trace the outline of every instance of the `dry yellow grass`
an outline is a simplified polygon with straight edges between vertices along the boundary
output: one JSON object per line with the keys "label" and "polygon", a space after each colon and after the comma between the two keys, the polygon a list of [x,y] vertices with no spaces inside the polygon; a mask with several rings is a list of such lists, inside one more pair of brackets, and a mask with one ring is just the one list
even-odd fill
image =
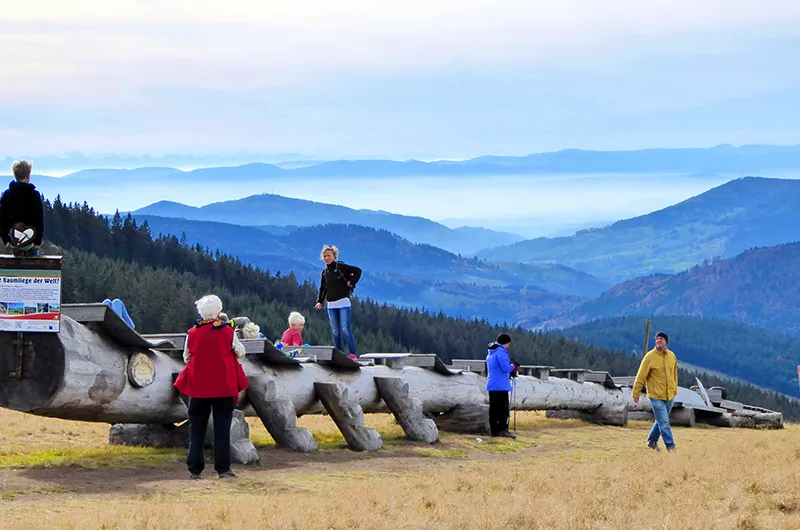
{"label": "dry yellow grass", "polygon": [[401,441],[402,432],[387,415],[367,415],[368,423],[383,434],[387,448],[375,454],[349,452],[329,417],[304,417],[298,422],[312,430],[321,442],[318,454],[300,455],[277,450],[263,427],[252,421],[252,435],[262,457],[261,467],[237,467],[240,478],[230,483],[209,476],[200,481],[187,481],[184,465],[170,460],[157,467],[136,465],[126,454],[115,455],[106,444],[107,426],[29,417],[0,410],[0,459],[34,453],[96,451],[94,458],[107,451],[103,464],[54,464],[0,469],[0,528],[207,529],[250,528],[399,528],[686,529],[800,529],[800,427],[791,425],[781,432],[705,428],[677,429],[678,453],[653,453],[643,445],[649,425],[637,421],[624,428],[590,426],[576,421],[549,420],[537,413],[518,414],[518,442],[443,433],[441,443],[429,446]]}

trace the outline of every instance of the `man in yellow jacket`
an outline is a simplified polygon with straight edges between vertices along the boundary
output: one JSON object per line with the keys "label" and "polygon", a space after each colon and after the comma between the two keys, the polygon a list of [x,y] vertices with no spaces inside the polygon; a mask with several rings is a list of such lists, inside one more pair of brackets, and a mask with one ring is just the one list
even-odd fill
{"label": "man in yellow jacket", "polygon": [[677,360],[675,354],[667,348],[669,338],[665,332],[658,332],[656,336],[656,347],[645,355],[638,370],[632,391],[633,401],[638,402],[643,385],[646,385],[646,393],[652,405],[655,421],[648,438],[648,447],[658,452],[658,439],[662,437],[667,450],[671,452],[675,450],[675,444],[670,425],[669,417],[678,388]]}

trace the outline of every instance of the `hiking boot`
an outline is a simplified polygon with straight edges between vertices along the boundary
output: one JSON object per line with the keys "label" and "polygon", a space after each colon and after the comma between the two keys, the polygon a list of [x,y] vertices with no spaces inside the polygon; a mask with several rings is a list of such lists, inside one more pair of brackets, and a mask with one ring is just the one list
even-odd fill
{"label": "hiking boot", "polygon": [[647,444],[649,448],[659,453],[660,449],[658,446],[657,442],[648,442],[648,444]]}
{"label": "hiking boot", "polygon": [[190,475],[190,479],[193,480],[197,480],[201,479],[201,478],[200,474],[192,473]]}
{"label": "hiking boot", "polygon": [[224,479],[230,479],[237,478],[237,475],[232,471],[231,470],[221,473],[219,473],[219,478]]}
{"label": "hiking boot", "polygon": [[497,434],[500,437],[504,437],[512,439],[516,439],[516,435],[507,430],[505,430]]}

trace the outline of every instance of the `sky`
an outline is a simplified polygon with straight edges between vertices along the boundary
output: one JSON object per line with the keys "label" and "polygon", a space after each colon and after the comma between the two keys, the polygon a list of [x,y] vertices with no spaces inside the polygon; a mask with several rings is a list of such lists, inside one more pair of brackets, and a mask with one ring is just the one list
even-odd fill
{"label": "sky", "polygon": [[372,0],[212,1],[142,0],[30,0],[3,4],[0,34],[0,158],[71,152],[141,154],[246,152],[406,158],[466,158],[487,154],[518,155],[569,148],[613,150],[652,147],[703,147],[726,143],[798,144],[800,120],[800,3],[792,0],[626,0],[459,0],[380,2]]}

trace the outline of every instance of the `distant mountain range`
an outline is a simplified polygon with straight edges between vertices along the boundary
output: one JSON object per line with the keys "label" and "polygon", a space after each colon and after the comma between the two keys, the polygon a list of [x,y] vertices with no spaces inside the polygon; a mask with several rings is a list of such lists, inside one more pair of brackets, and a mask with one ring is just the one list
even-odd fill
{"label": "distant mountain range", "polygon": [[[79,152],[72,152],[61,155],[45,155],[30,157],[26,155],[21,155],[16,158],[33,160],[38,171],[51,171],[81,170],[89,168],[106,169],[128,169],[157,166],[186,167],[192,168],[201,167],[239,165],[256,162],[278,164],[298,162],[304,165],[322,162],[336,157],[320,157],[306,154],[292,153],[259,154],[249,153],[242,153],[195,155],[170,154],[162,156],[110,154],[94,155],[85,155]],[[7,157],[0,160],[4,167],[9,167],[15,158]]]}
{"label": "distant mountain range", "polygon": [[[502,156],[488,155],[461,161],[442,160],[430,162],[371,159],[324,161],[314,156],[287,153],[270,155],[246,153],[210,155],[167,155],[160,157],[144,155],[109,155],[87,156],[75,152],[60,156],[40,156],[33,159],[38,169],[105,168],[131,168],[148,166],[205,167],[216,165],[243,165],[249,168],[242,173],[254,174],[263,171],[298,176],[380,176],[437,176],[479,174],[501,174],[551,172],[646,172],[725,173],[737,174],[800,169],[800,146],[746,145],[739,147],[725,144],[710,148],[648,149],[629,151],[596,151],[573,149],[519,156]],[[284,169],[264,163],[281,163],[301,160],[305,167]],[[3,160],[8,166],[14,160],[9,157]]]}
{"label": "distant mountain range", "polygon": [[800,240],[800,181],[749,177],[735,180],[680,203],[646,215],[617,222],[603,228],[582,230],[569,237],[532,239],[478,252],[477,256],[484,259],[529,263],[558,262],[589,273],[604,280],[614,282],[654,273],[676,273],[715,257],[731,257],[755,246],[768,246]]}
{"label": "distant mountain range", "polygon": [[544,328],[561,328],[601,318],[631,315],[687,315],[730,320],[800,337],[800,242],[750,250],[732,258],[695,266],[685,272],[674,275],[657,274],[638,278],[616,285],[601,295],[542,324]]}
{"label": "distant mountain range", "polygon": [[520,169],[550,171],[599,172],[665,172],[698,173],[756,173],[785,170],[797,170],[800,166],[800,145],[785,146],[769,145],[744,145],[739,147],[724,144],[709,148],[648,149],[628,151],[593,151],[570,149],[548,153],[533,154],[523,157],[483,156],[471,160],[466,163],[497,165]]}
{"label": "distant mountain range", "polygon": [[260,194],[237,200],[213,203],[199,208],[168,201],[161,201],[134,211],[135,215],[154,215],[162,217],[183,218],[191,220],[214,221],[246,226],[273,225],[312,226],[332,223],[361,225],[389,231],[414,242],[429,244],[456,253],[469,254],[488,245],[502,245],[522,240],[518,235],[478,228],[465,227],[453,229],[425,218],[371,210],[357,210],[341,206],[267,194]]}

